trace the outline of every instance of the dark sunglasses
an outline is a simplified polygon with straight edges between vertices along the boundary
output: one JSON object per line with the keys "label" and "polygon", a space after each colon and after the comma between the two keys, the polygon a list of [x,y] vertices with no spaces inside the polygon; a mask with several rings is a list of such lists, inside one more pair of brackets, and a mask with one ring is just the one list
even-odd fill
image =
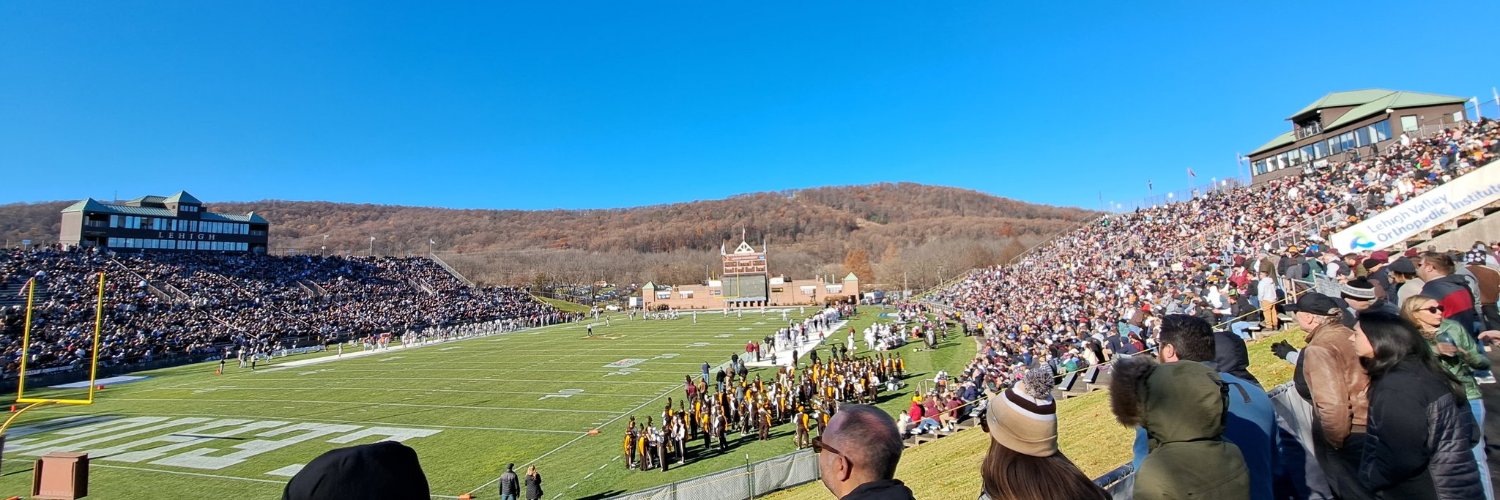
{"label": "dark sunglasses", "polygon": [[826,450],[826,451],[844,458],[852,464],[852,460],[848,456],[833,448],[828,446],[822,441],[821,436],[817,436],[812,439],[812,447],[815,453],[821,453]]}
{"label": "dark sunglasses", "polygon": [[1431,306],[1433,307],[1422,308],[1418,310],[1426,311],[1430,313],[1438,314],[1443,312],[1444,308],[1441,306]]}

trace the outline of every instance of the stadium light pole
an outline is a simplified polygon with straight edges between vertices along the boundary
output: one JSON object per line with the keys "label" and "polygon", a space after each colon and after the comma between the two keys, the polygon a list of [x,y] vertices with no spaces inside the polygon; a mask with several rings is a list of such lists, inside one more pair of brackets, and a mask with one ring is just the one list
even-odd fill
{"label": "stadium light pole", "polygon": [[373,257],[373,242],[377,239],[373,236],[369,236],[369,242],[368,255]]}
{"label": "stadium light pole", "polygon": [[326,257],[326,243],[328,239],[329,235],[325,234],[326,235],[322,235],[323,239],[323,243],[320,250],[320,257]]}

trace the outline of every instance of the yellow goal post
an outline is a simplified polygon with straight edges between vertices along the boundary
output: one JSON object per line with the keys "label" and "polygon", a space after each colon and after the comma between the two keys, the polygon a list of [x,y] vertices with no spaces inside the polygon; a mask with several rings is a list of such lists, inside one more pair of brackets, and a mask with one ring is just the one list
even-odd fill
{"label": "yellow goal post", "polygon": [[105,272],[98,272],[95,317],[87,395],[87,399],[78,399],[31,397],[26,396],[27,366],[30,356],[30,337],[37,280],[33,278],[27,282],[27,297],[23,331],[21,356],[15,402],[29,404],[16,412],[0,426],[0,436],[22,412],[37,406],[51,404],[74,405],[88,405],[93,403],[95,397],[99,355],[99,348],[102,326],[103,300],[106,277]]}

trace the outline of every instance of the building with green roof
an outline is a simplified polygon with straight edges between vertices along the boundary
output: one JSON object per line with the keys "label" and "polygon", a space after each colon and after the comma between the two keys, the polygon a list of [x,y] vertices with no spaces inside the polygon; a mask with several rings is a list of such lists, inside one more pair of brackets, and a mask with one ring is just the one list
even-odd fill
{"label": "building with green roof", "polygon": [[60,241],[63,245],[124,250],[158,251],[162,250],[265,253],[268,249],[269,221],[253,212],[242,215],[224,214],[207,211],[203,202],[183,190],[171,196],[145,196],[121,203],[104,203],[89,197],[62,210]]}
{"label": "building with green roof", "polygon": [[1381,89],[1365,89],[1330,93],[1297,111],[1287,118],[1291,125],[1290,130],[1277,136],[1249,153],[1253,181],[1257,183],[1285,176],[1308,169],[1375,155],[1405,135],[1412,138],[1426,136],[1465,120],[1465,98],[1443,95]]}

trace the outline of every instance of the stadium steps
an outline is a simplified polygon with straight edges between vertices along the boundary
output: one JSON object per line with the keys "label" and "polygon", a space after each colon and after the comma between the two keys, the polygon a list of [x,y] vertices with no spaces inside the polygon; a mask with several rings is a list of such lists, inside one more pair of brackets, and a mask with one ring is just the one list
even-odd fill
{"label": "stadium steps", "polygon": [[[0,286],[0,307],[15,306],[24,307],[27,301],[26,286],[26,281],[6,283]],[[51,298],[51,290],[44,285],[40,285],[35,292],[34,302],[38,303],[42,303]]]}
{"label": "stadium steps", "polygon": [[316,299],[323,296],[322,288],[310,280],[302,279],[296,281],[297,288],[310,298]]}
{"label": "stadium steps", "polygon": [[449,265],[449,264],[439,257],[434,253],[429,253],[427,257],[458,280],[470,288],[477,288],[475,284]]}

